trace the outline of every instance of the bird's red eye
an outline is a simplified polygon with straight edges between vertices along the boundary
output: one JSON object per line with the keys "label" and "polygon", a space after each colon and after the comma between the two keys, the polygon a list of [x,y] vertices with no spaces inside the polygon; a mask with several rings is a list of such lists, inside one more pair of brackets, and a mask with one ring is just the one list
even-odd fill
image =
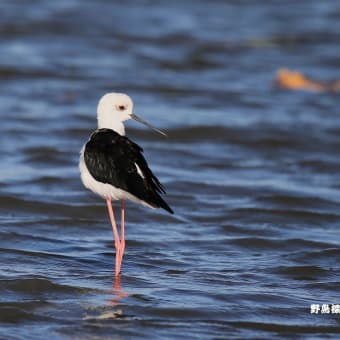
{"label": "bird's red eye", "polygon": [[117,105],[116,108],[117,110],[122,111],[126,109],[126,106],[124,105]]}

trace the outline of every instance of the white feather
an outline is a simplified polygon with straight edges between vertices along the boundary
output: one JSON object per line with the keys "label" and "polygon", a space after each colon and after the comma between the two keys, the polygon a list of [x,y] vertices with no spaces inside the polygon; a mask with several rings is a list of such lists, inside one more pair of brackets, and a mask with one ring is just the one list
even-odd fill
{"label": "white feather", "polygon": [[144,180],[145,177],[139,166],[138,167],[137,163],[134,163],[136,167],[138,175],[139,174]]}

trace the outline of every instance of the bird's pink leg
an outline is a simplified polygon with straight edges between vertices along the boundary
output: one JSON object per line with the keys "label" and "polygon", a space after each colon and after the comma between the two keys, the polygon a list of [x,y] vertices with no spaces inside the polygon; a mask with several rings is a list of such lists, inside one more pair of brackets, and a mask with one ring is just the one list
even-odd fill
{"label": "bird's pink leg", "polygon": [[110,219],[112,226],[114,237],[116,253],[115,264],[115,275],[118,276],[120,272],[120,268],[121,262],[120,263],[121,254],[120,256],[121,248],[121,243],[119,237],[119,235],[116,224],[113,210],[111,202],[111,199],[107,197],[106,200],[108,210]]}
{"label": "bird's pink leg", "polygon": [[125,200],[122,200],[121,205],[121,232],[120,251],[120,268],[121,268],[125,247]]}

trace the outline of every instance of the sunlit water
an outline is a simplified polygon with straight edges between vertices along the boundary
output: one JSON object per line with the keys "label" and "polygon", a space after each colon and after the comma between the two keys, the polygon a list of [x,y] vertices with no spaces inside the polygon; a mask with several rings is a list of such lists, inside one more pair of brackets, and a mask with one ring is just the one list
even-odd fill
{"label": "sunlit water", "polygon": [[[130,338],[243,339],[251,338],[268,339],[284,337],[314,339],[338,338],[340,314],[310,314],[310,304],[339,304],[340,222],[340,138],[339,94],[282,91],[272,84],[278,67],[290,67],[321,79],[339,78],[340,4],[336,1],[127,1],[118,4],[108,1],[43,1],[27,2],[6,0],[0,2],[0,80],[1,126],[0,215],[1,219],[0,310],[0,334],[2,339],[126,339]],[[113,238],[104,201],[84,189],[80,183],[77,164],[79,151],[96,126],[96,107],[99,96],[108,91],[128,92],[135,100],[135,112],[169,134],[164,138],[128,121],[128,136],[143,147],[150,166],[168,190],[166,198],[176,215],[127,204],[127,246],[120,280],[114,280],[114,255]]]}

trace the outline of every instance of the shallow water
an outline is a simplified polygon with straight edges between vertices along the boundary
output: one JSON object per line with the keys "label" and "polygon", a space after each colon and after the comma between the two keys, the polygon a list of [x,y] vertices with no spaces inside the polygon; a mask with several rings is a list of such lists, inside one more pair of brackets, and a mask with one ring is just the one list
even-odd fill
{"label": "shallow water", "polygon": [[[0,238],[1,261],[0,268],[0,337],[6,339],[84,339],[172,338],[205,339],[292,338],[321,339],[338,337],[340,314],[310,314],[310,304],[340,304],[340,238],[339,234],[340,176],[340,138],[339,94],[292,92],[274,88],[273,79],[278,68],[289,67],[321,79],[339,78],[340,5],[338,1],[222,1],[127,1],[117,4],[107,1],[24,2],[7,0],[0,3],[0,101],[1,105]],[[120,280],[114,280],[114,251],[112,234],[104,202],[82,187],[77,168],[79,151],[96,125],[95,111],[98,98],[107,91],[125,91],[134,98],[136,113],[168,133],[166,140],[132,121],[127,123],[128,136],[143,147],[151,167],[167,189],[166,199],[175,211],[175,215],[127,204],[127,246]]]}

